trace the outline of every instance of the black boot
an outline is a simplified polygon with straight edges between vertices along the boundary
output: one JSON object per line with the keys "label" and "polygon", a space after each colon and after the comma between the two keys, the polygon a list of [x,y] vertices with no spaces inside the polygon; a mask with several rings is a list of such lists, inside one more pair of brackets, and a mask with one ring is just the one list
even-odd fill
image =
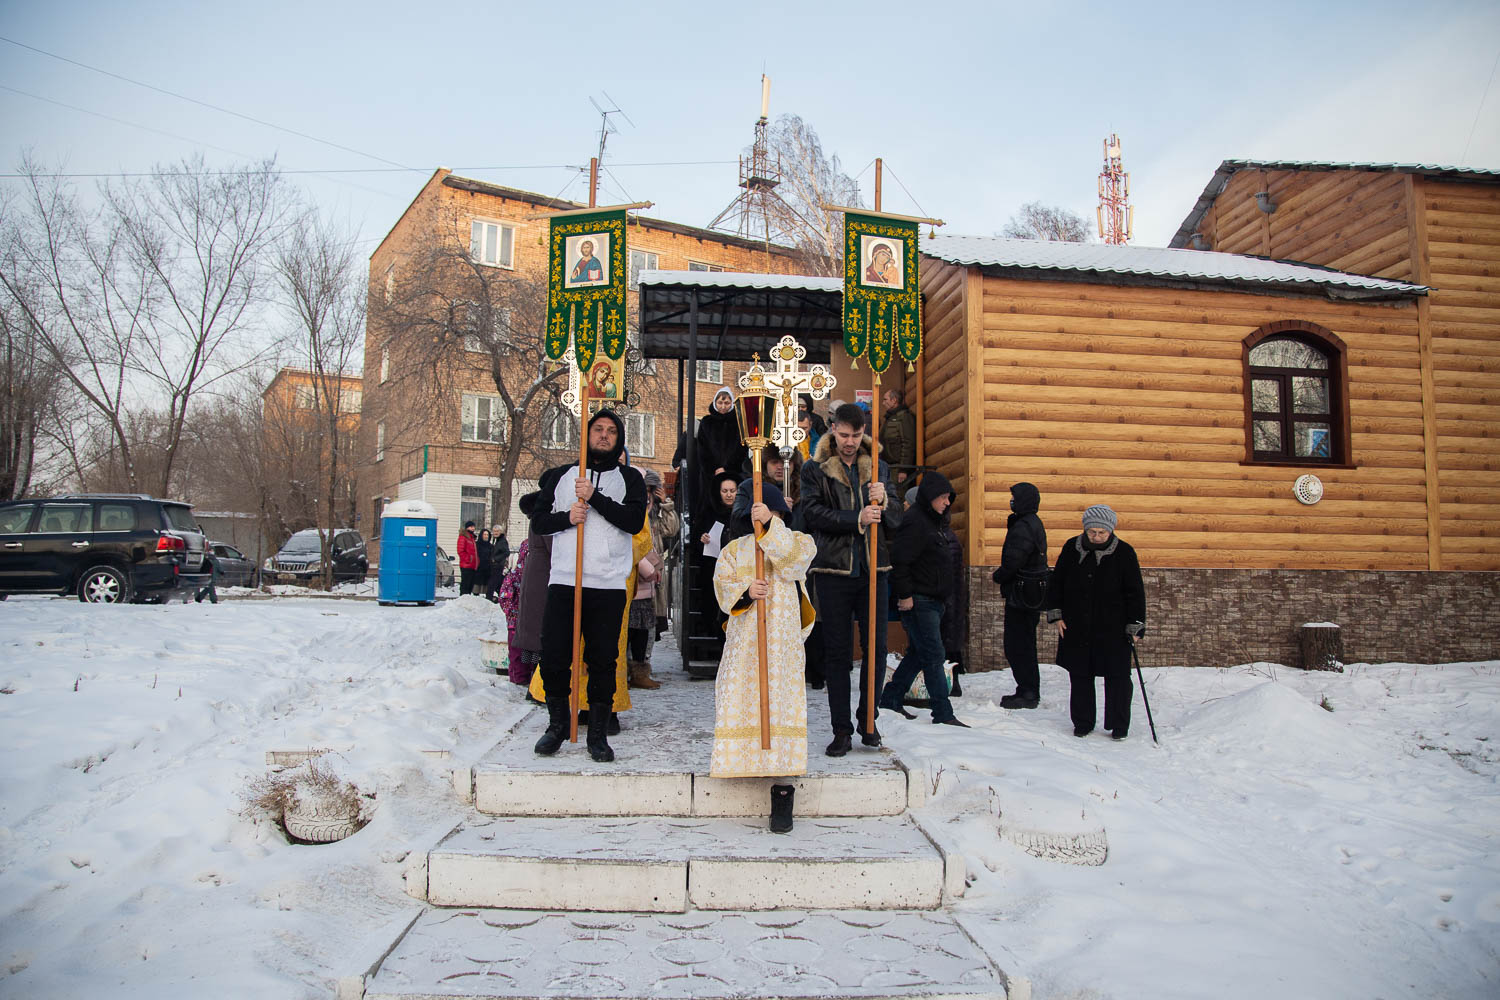
{"label": "black boot", "polygon": [[569,702],[567,698],[548,698],[546,702],[549,718],[547,729],[534,746],[535,753],[546,756],[555,754],[569,735]]}
{"label": "black boot", "polygon": [[592,759],[597,762],[612,762],[616,757],[607,742],[606,735],[611,714],[609,702],[590,703],[586,741],[588,751]]}
{"label": "black boot", "polygon": [[771,810],[769,826],[770,831],[776,833],[788,833],[793,827],[793,816],[794,786],[785,784],[776,784],[771,787]]}

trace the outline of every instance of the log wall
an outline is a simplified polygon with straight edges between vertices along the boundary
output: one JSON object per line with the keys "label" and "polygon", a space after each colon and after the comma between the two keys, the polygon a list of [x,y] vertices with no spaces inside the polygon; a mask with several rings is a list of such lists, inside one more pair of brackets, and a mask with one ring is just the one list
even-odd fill
{"label": "log wall", "polygon": [[[1428,566],[1423,407],[1416,309],[1409,305],[1348,304],[1306,298],[983,277],[978,321],[967,332],[980,346],[977,374],[983,397],[966,419],[982,419],[978,447],[969,449],[966,480],[980,484],[977,522],[967,531],[969,565],[996,566],[1003,545],[1010,484],[1026,479],[1039,487],[1053,560],[1066,539],[1079,532],[1082,509],[1105,502],[1120,512],[1120,534],[1136,547],[1144,566],[1169,567],[1427,570]],[[1246,465],[1241,341],[1265,323],[1306,320],[1332,330],[1347,344],[1353,468]],[[1325,484],[1325,499],[1304,507],[1292,496],[1292,483],[1304,471],[1315,471]],[[929,427],[941,424],[947,392],[929,375]],[[946,475],[960,470],[935,457],[944,453],[929,429],[928,452]]]}
{"label": "log wall", "polygon": [[923,296],[924,365],[923,424],[926,464],[938,468],[955,486],[958,496],[952,510],[952,523],[960,538],[967,538],[972,521],[969,511],[971,491],[967,486],[970,458],[967,445],[970,435],[967,400],[971,387],[967,376],[969,365],[966,332],[968,270],[925,257],[921,261],[921,285]]}

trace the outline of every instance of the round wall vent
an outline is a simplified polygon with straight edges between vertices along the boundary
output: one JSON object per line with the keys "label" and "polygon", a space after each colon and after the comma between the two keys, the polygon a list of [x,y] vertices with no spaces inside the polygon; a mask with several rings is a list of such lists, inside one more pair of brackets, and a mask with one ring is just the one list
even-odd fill
{"label": "round wall vent", "polygon": [[1299,502],[1308,505],[1316,504],[1323,496],[1324,489],[1321,480],[1313,474],[1304,474],[1296,479],[1293,489],[1294,495]]}

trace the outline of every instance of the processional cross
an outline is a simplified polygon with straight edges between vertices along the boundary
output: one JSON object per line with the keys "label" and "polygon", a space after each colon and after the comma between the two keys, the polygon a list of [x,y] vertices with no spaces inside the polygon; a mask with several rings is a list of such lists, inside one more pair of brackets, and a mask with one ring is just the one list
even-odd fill
{"label": "processional cross", "polygon": [[836,378],[820,363],[803,369],[799,363],[808,353],[792,336],[786,335],[771,349],[770,356],[776,367],[774,373],[760,373],[757,366],[739,380],[741,388],[749,388],[749,379],[759,378],[778,400],[777,413],[771,438],[786,457],[806,436],[806,431],[799,426],[796,417],[798,396],[805,393],[820,401],[836,386]]}

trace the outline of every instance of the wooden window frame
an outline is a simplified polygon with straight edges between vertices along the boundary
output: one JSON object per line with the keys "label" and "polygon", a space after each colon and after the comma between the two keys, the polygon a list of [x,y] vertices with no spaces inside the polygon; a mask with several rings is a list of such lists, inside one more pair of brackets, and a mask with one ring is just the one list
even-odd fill
{"label": "wooden window frame", "polygon": [[[1349,389],[1347,347],[1339,336],[1325,327],[1308,321],[1285,320],[1263,325],[1242,341],[1242,364],[1245,447],[1242,465],[1305,468],[1355,468],[1350,440]],[[1305,458],[1283,455],[1272,458],[1257,456],[1254,443],[1254,412],[1252,398],[1252,369],[1250,355],[1252,348],[1269,339],[1291,339],[1301,341],[1329,358],[1328,376],[1330,397],[1329,418],[1333,454],[1329,459]],[[1283,405],[1290,404],[1283,390]],[[1284,436],[1284,442],[1290,447],[1292,442]]]}

